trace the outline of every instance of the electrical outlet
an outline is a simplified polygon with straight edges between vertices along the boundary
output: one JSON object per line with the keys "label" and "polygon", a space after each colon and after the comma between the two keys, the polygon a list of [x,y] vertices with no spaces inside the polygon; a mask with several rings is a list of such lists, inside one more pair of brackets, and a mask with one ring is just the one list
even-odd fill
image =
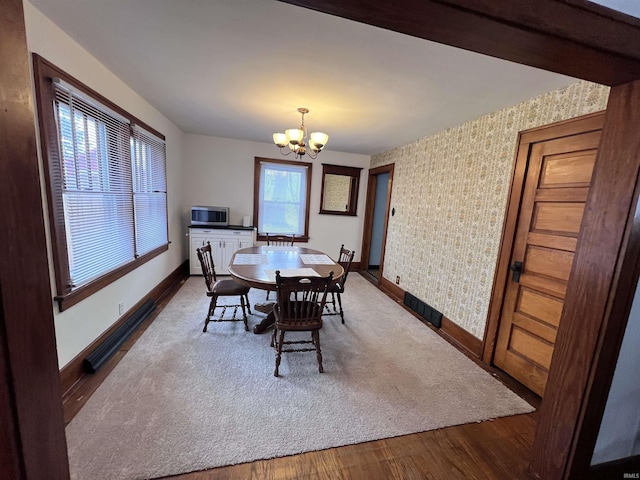
{"label": "electrical outlet", "polygon": [[119,302],[118,307],[119,315],[122,315],[124,312],[124,302]]}
{"label": "electrical outlet", "polygon": [[395,281],[396,285],[399,285],[400,283],[400,276],[396,276],[396,280]]}

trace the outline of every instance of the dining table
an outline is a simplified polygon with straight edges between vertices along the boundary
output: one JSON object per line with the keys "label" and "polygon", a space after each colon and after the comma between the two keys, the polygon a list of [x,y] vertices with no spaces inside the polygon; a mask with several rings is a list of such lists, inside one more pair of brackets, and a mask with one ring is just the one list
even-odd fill
{"label": "dining table", "polygon": [[[230,275],[237,282],[248,287],[268,291],[276,291],[275,271],[280,271],[280,276],[316,276],[325,277],[332,271],[334,281],[340,279],[344,274],[344,268],[325,253],[311,248],[292,246],[272,246],[264,245],[250,247],[237,250],[232,256],[228,269]],[[262,333],[275,322],[273,311],[274,302],[266,302],[261,304],[256,304],[255,309],[268,314],[265,318],[253,327],[253,332],[257,334]]]}

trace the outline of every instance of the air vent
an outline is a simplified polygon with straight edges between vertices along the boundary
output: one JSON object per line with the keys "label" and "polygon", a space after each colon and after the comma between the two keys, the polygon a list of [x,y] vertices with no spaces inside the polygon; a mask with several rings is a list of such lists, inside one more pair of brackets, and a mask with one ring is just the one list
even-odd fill
{"label": "air vent", "polygon": [[149,299],[109,336],[90,354],[84,359],[83,364],[85,370],[89,373],[95,373],[111,356],[119,347],[137,328],[151,313],[155,308],[155,302]]}
{"label": "air vent", "polygon": [[404,303],[406,305],[423,319],[437,328],[441,328],[442,318],[443,314],[408,292],[405,292]]}

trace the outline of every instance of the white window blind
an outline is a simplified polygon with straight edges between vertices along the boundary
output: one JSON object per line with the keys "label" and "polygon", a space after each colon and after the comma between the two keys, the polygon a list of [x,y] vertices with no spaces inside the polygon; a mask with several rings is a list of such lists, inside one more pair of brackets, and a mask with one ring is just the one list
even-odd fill
{"label": "white window blind", "polygon": [[136,254],[141,255],[167,243],[167,196],[165,154],[165,142],[138,126],[134,126],[132,140],[133,174],[133,190],[135,221]]}
{"label": "white window blind", "polygon": [[126,263],[134,258],[133,245],[130,240],[133,235],[133,205],[131,197],[130,136],[129,125],[95,105],[87,102],[60,84],[56,84],[56,110],[61,157],[62,184],[68,259],[70,275],[69,283],[73,288],[82,285],[110,270]]}
{"label": "white window blind", "polygon": [[305,225],[308,167],[295,164],[272,163],[262,162],[260,170],[259,209],[259,220],[258,231],[270,233],[291,233],[302,235],[305,231]]}
{"label": "white window blind", "polygon": [[60,80],[54,83],[56,123],[58,131],[64,224],[69,270],[68,286],[73,290],[132,261],[137,257],[167,242],[166,175],[164,142],[140,128],[133,129],[127,119],[76,91]]}

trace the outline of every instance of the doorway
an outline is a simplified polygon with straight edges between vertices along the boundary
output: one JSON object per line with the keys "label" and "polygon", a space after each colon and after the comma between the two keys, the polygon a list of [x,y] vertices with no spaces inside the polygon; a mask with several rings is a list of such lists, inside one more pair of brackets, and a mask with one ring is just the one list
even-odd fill
{"label": "doorway", "polygon": [[[514,176],[494,285],[494,292],[490,308],[486,345],[495,344],[492,363],[541,397],[544,393],[574,256],[603,123],[603,113],[597,113],[520,133]],[[490,328],[494,315],[496,322],[494,332]]]}
{"label": "doorway", "polygon": [[361,262],[362,260],[361,270],[370,281],[376,285],[380,283],[384,266],[384,256],[389,213],[394,165],[390,164],[369,170],[363,237]]}

